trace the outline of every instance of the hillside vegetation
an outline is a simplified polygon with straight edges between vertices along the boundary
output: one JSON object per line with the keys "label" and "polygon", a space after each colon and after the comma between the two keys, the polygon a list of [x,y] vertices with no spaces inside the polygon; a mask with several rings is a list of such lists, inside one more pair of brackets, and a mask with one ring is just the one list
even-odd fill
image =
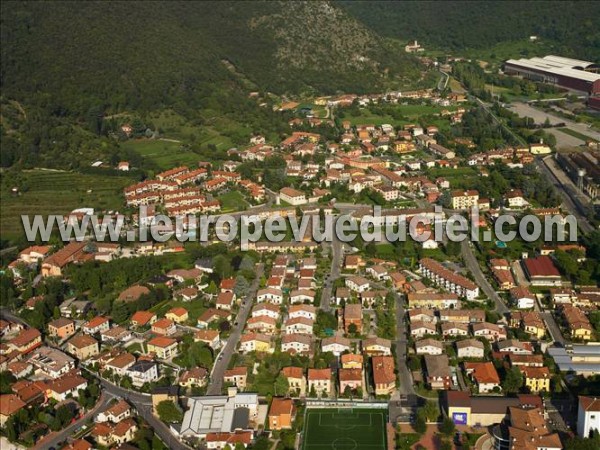
{"label": "hillside vegetation", "polygon": [[377,92],[389,87],[405,86],[421,78],[417,59],[403,53],[397,43],[384,39],[341,10],[327,3],[305,2],[37,2],[4,1],[1,6],[1,55],[3,167],[15,165],[75,168],[93,159],[116,151],[112,142],[99,142],[97,138],[118,129],[119,120],[106,120],[107,117],[142,117],[145,126],[154,129],[161,127],[152,121],[168,110],[180,117],[197,142],[246,142],[250,133],[279,134],[287,130],[287,119],[272,111],[272,102],[260,109],[256,100],[247,98],[251,90],[285,95]]}
{"label": "hillside vegetation", "polygon": [[500,43],[520,40],[534,35],[551,42],[555,53],[582,59],[600,61],[600,28],[597,21],[600,16],[600,2],[594,1],[449,1],[339,1],[335,4],[374,30],[385,36],[404,40],[417,39],[427,47],[456,52],[462,54],[471,49],[489,49]]}

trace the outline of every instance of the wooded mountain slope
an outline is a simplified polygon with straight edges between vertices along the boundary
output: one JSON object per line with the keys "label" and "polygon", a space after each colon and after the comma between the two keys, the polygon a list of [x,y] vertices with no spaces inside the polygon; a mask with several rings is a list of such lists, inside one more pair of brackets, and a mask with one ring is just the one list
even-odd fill
{"label": "wooded mountain slope", "polygon": [[487,49],[501,42],[518,40],[535,35],[556,44],[556,51],[564,55],[583,59],[600,60],[600,29],[598,22],[600,15],[600,2],[592,1],[447,1],[338,1],[334,3],[383,36],[407,40],[418,39],[426,46],[460,52],[470,49]]}

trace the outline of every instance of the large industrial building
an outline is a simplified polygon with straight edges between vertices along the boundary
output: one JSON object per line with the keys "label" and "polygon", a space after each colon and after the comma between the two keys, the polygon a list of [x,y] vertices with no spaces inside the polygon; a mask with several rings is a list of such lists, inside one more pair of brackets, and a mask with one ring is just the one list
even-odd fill
{"label": "large industrial building", "polygon": [[505,62],[504,67],[504,73],[512,75],[517,75],[535,81],[556,85],[567,89],[592,95],[600,93],[600,79],[599,66],[592,62],[551,55],[542,58],[536,57],[528,59],[510,59]]}

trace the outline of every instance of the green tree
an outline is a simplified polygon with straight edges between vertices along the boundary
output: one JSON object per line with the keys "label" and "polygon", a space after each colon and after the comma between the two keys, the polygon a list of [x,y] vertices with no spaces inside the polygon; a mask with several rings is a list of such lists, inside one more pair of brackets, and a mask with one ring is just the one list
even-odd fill
{"label": "green tree", "polygon": [[454,433],[455,429],[455,425],[453,421],[448,417],[444,417],[444,418],[440,426],[440,432],[446,436],[450,436]]}
{"label": "green tree", "polygon": [[425,418],[420,414],[415,418],[414,428],[417,433],[421,435],[425,433],[427,429],[427,426]]}
{"label": "green tree", "polygon": [[280,373],[277,377],[274,384],[275,388],[276,395],[286,395],[289,390],[289,384],[288,380],[284,375]]}
{"label": "green tree", "polygon": [[509,393],[517,393],[523,384],[523,377],[520,371],[517,367],[513,367],[507,370],[502,386],[504,392]]}

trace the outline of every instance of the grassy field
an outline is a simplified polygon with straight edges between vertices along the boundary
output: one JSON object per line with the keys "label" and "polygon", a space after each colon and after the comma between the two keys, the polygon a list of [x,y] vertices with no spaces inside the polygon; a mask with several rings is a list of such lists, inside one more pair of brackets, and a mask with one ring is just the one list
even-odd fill
{"label": "grassy field", "polygon": [[191,165],[195,167],[201,158],[193,152],[182,147],[182,143],[160,140],[140,139],[127,141],[121,144],[122,148],[127,148],[137,152],[144,157],[155,162],[160,168],[165,170],[182,165]]}
{"label": "grassy field", "polygon": [[[171,110],[164,110],[150,116],[152,122],[161,132],[164,137],[179,140],[186,142],[192,142],[203,145],[214,144],[220,149],[225,149],[229,148],[233,145],[231,141],[228,137],[222,135],[216,130],[208,126],[201,126],[192,124],[182,116]],[[239,125],[224,118],[220,118],[213,121],[215,126],[219,129],[238,129]]]}
{"label": "grassy field", "polygon": [[112,176],[90,175],[72,172],[41,170],[23,171],[24,188],[21,194],[16,196],[10,194],[6,185],[2,190],[2,206],[0,218],[0,232],[3,238],[16,238],[22,234],[22,228],[21,215],[34,215],[65,214],[77,208],[86,207],[92,207],[98,210],[116,210],[121,208],[124,204],[122,189],[136,181],[127,176]]}
{"label": "grassy field", "polygon": [[302,450],[321,450],[326,448],[336,450],[386,450],[386,443],[385,412],[381,410],[365,409],[342,410],[334,409],[308,409],[306,415],[303,439]]}
{"label": "grassy field", "polygon": [[249,205],[244,198],[242,194],[238,191],[230,191],[216,198],[221,202],[222,208],[221,212],[224,213],[243,210],[247,208]]}
{"label": "grassy field", "polygon": [[562,132],[582,140],[585,141],[599,142],[597,140],[584,134],[578,132],[569,128],[564,127],[562,128],[557,128]]}

